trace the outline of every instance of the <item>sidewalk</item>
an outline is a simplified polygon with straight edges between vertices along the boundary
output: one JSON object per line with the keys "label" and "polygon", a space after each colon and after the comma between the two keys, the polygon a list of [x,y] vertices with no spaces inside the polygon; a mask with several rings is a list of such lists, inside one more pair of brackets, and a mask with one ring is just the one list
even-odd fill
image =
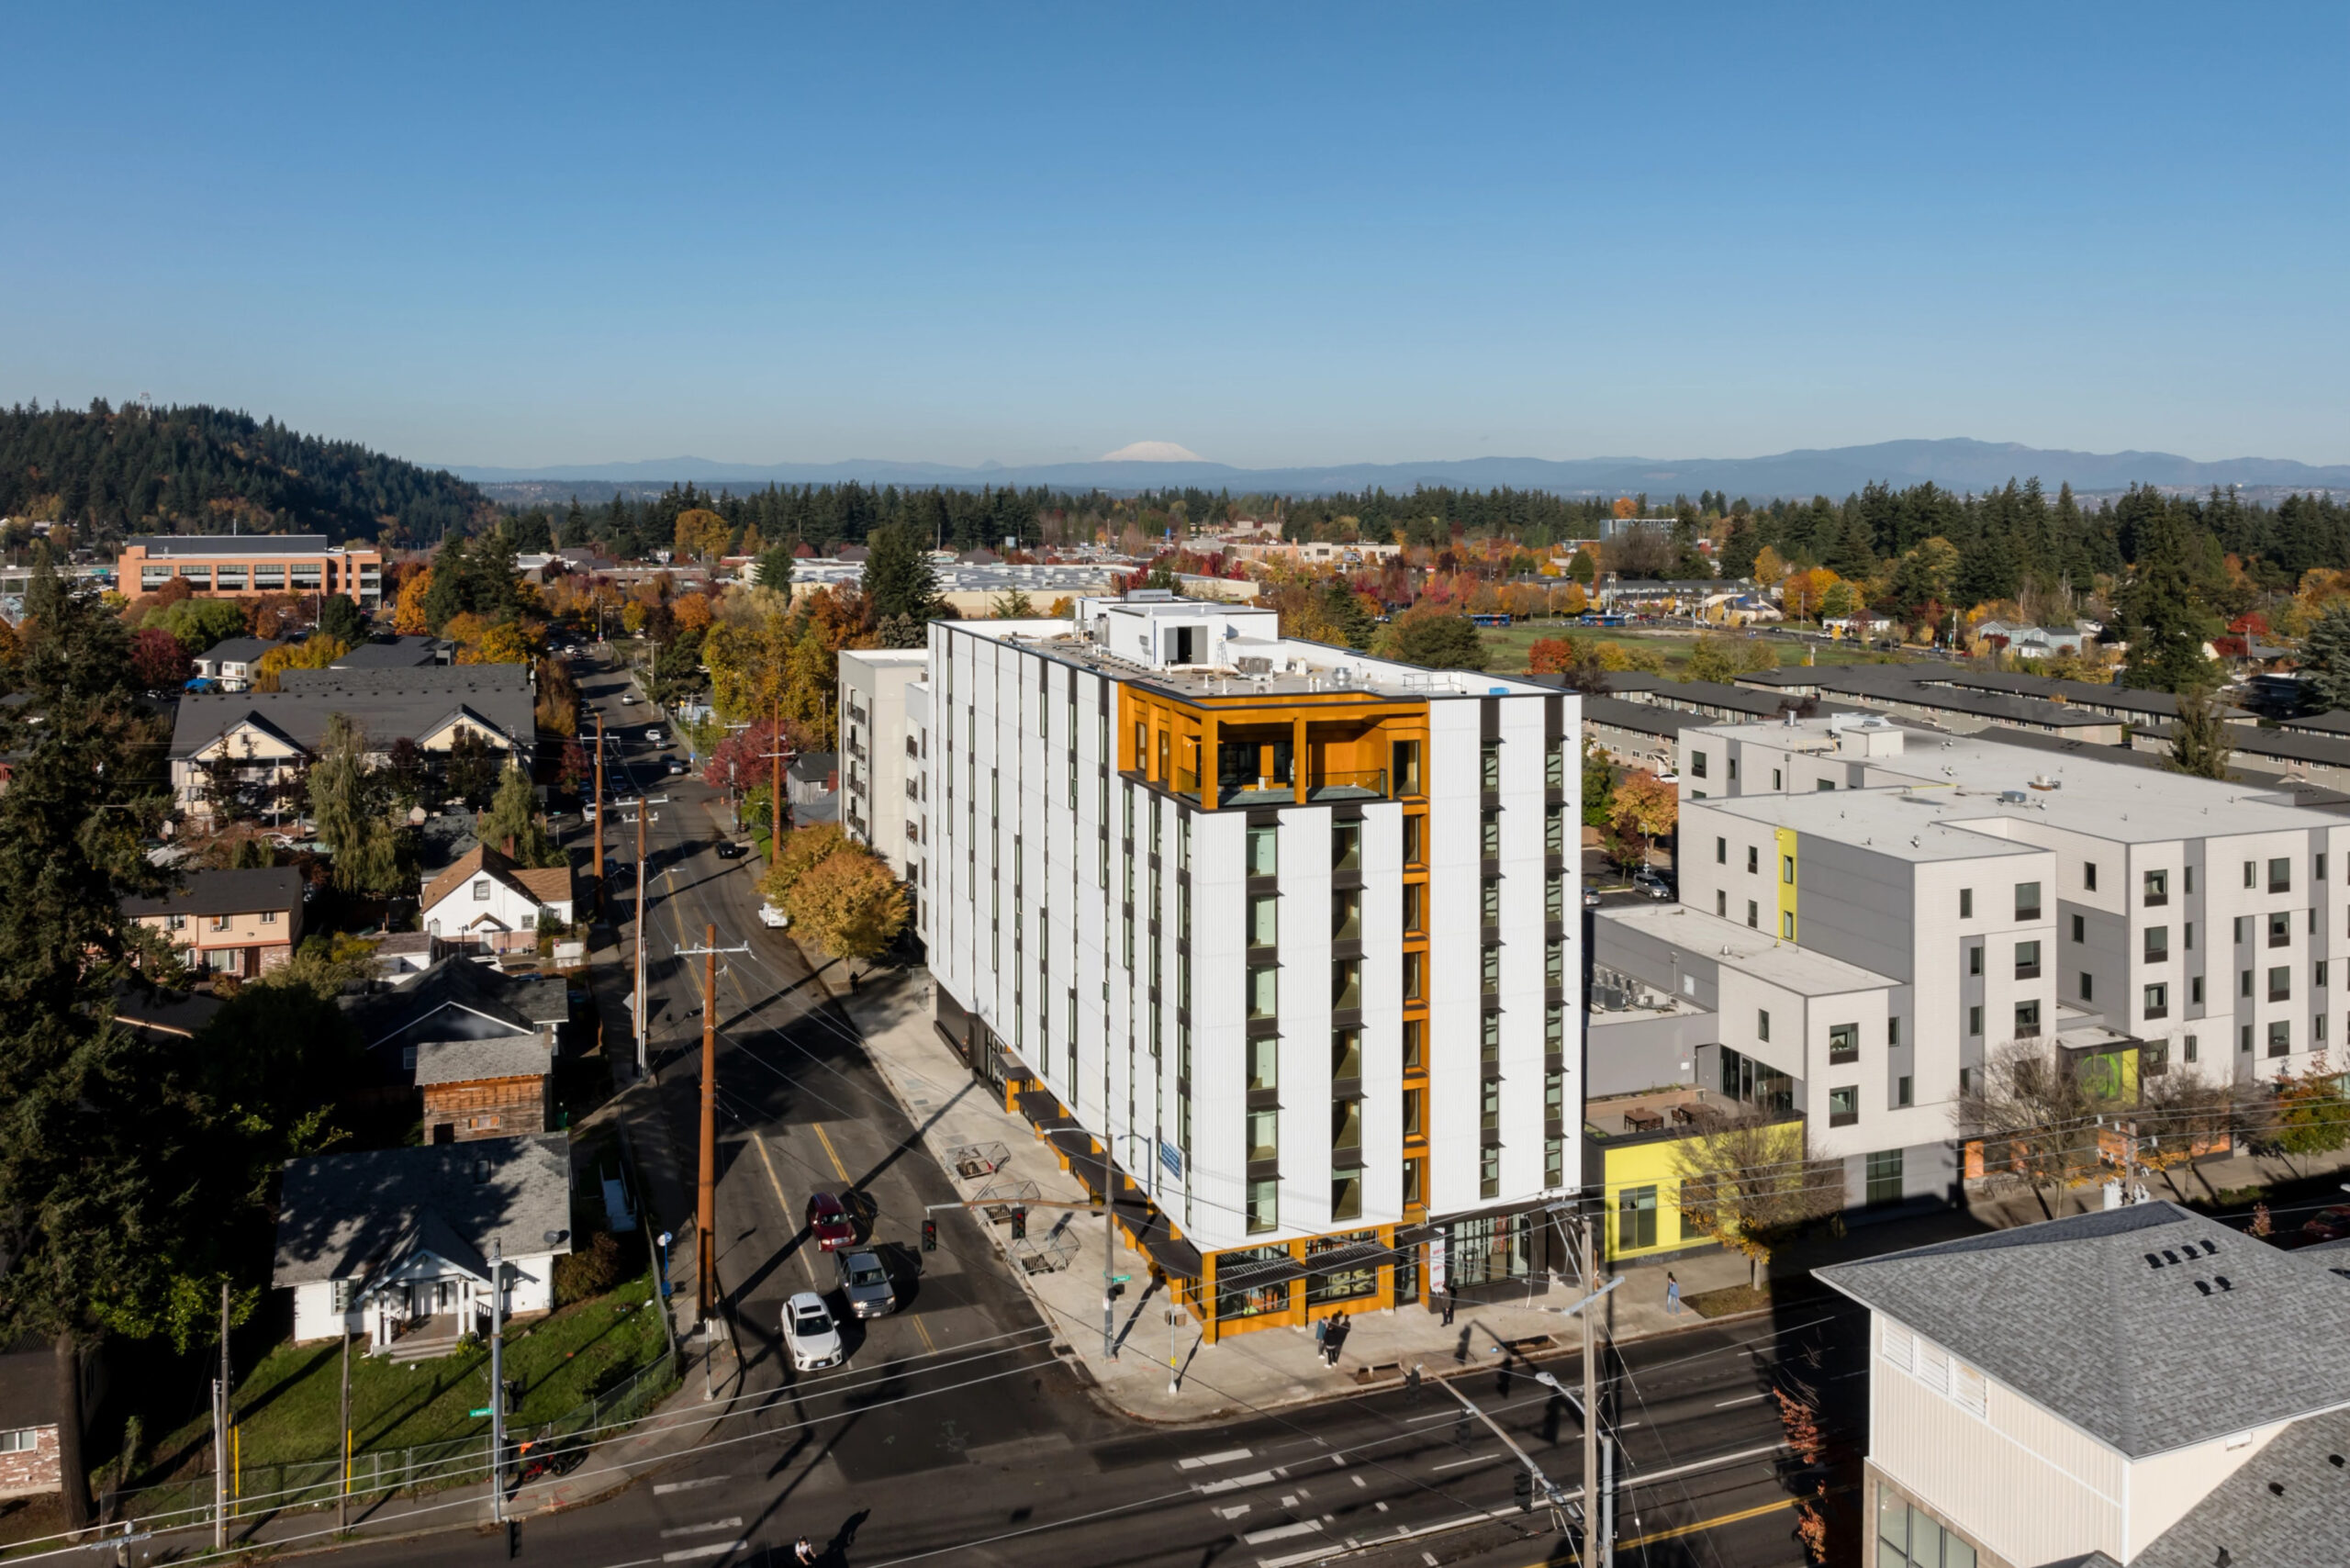
{"label": "sidewalk", "polygon": [[[1280,1327],[1234,1334],[1211,1346],[1187,1313],[1170,1332],[1163,1293],[1147,1286],[1148,1260],[1113,1236],[1110,1272],[1134,1276],[1112,1311],[1116,1355],[1103,1354],[1104,1223],[1096,1214],[1036,1209],[1029,1218],[1029,1239],[1041,1242],[1058,1228],[1076,1244],[1065,1267],[1032,1276],[1005,1257],[1000,1264],[1022,1282],[1056,1335],[1056,1346],[1108,1404],[1132,1418],[1169,1424],[1224,1419],[1246,1411],[1331,1398],[1371,1384],[1401,1381],[1405,1365],[1418,1364],[1428,1376],[1496,1363],[1503,1346],[1536,1355],[1580,1344],[1577,1321],[1559,1312],[1581,1294],[1562,1282],[1519,1303],[1460,1303],[1450,1328],[1423,1305],[1352,1314],[1337,1367],[1326,1366],[1310,1327]],[[930,1154],[953,1177],[948,1152],[960,1145],[1002,1143],[1011,1157],[997,1176],[955,1182],[967,1198],[997,1178],[1035,1182],[1040,1199],[1083,1204],[1086,1191],[1021,1116],[1003,1108],[932,1028],[932,981],[923,969],[867,975],[856,993],[834,993],[857,1025],[870,1056],[919,1131]],[[1601,1325],[1618,1339],[1639,1338],[1707,1322],[1693,1312],[1666,1314],[1663,1267],[1634,1269],[1606,1302]],[[1674,1260],[1670,1265],[1686,1294],[1747,1282],[1748,1263],[1741,1256],[1718,1252]],[[1004,1227],[985,1226],[1001,1249],[1009,1238]],[[1169,1393],[1171,1355],[1177,1391]]]}

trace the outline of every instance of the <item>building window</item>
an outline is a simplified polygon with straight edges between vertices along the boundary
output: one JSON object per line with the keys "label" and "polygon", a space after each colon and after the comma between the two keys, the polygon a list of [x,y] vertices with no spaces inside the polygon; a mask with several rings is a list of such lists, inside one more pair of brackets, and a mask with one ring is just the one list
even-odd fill
{"label": "building window", "polygon": [[1901,1045],[1901,1022],[1900,1017],[1896,1016],[1888,1018],[1887,1030],[1887,1040],[1888,1047],[1897,1048]]}
{"label": "building window", "polygon": [[1708,777],[1708,760],[1707,754],[1700,749],[1691,753],[1692,777],[1698,778],[1705,778]]}
{"label": "building window", "polygon": [[2291,1049],[2289,1021],[2281,1020],[2269,1024],[2267,1034],[2267,1055],[2272,1058],[2288,1055]]}
{"label": "building window", "polygon": [[1979,1036],[1982,1033],[1982,1008],[1980,1003],[1969,1006],[1967,1017],[1967,1032],[1970,1036]]}
{"label": "building window", "polygon": [[1498,1147],[1488,1147],[1482,1150],[1480,1165],[1480,1198],[1497,1198],[1500,1194],[1500,1151]]}
{"label": "building window", "polygon": [[1417,1070],[1424,1065],[1425,1020],[1408,1019],[1403,1025],[1403,1066],[1407,1070]]}
{"label": "building window", "polygon": [[1749,927],[1759,929],[1759,906],[1755,901],[1751,900],[1746,902],[1746,923]]}
{"label": "building window", "polygon": [[1960,890],[1959,915],[1961,919],[1972,919],[1974,914],[1974,906],[1973,890],[1970,887]]}
{"label": "building window", "polygon": [[2142,949],[2143,961],[2147,963],[2160,963],[2168,961],[2168,929],[2163,926],[2150,926],[2143,930]]}
{"label": "building window", "polygon": [[1481,1128],[1484,1130],[1497,1130],[1502,1083],[1499,1078],[1489,1078],[1482,1081],[1481,1105]]}
{"label": "building window", "polygon": [[1854,1125],[1858,1118],[1858,1088],[1847,1086],[1830,1089],[1829,1096],[1830,1127]]}
{"label": "building window", "polygon": [[2019,980],[2037,979],[2041,973],[2041,948],[2038,941],[2018,942],[2015,951],[2014,977]]}
{"label": "building window", "polygon": [[2290,1000],[2290,966],[2277,966],[2269,969],[2267,976],[2267,999],[2271,1002]]}
{"label": "building window", "polygon": [[1969,946],[1967,952],[1967,974],[1971,977],[1982,976],[1984,949],[1980,945]]}
{"label": "building window", "polygon": [[1717,917],[1727,918],[1728,898],[1726,890],[1717,890],[1716,901],[1717,904]]}
{"label": "building window", "polygon": [[1246,1229],[1250,1235],[1277,1229],[1278,1218],[1277,1182],[1272,1180],[1257,1180],[1247,1182],[1246,1213]]}
{"label": "building window", "polygon": [[2184,1036],[2183,1047],[2183,1059],[2188,1063],[2192,1064],[2198,1062],[2199,1047],[2198,1036],[2191,1034]]}
{"label": "building window", "polygon": [[1248,1112],[1247,1118],[1247,1159],[1251,1164],[1278,1161],[1278,1111],[1270,1109]]}
{"label": "building window", "polygon": [[1830,1060],[1831,1064],[1843,1064],[1857,1061],[1859,1055],[1859,1028],[1856,1023],[1832,1025],[1829,1030]]}
{"label": "building window", "polygon": [[1756,846],[1749,846],[1746,850],[1746,871],[1750,874],[1756,874],[1759,870],[1759,852]]}
{"label": "building window", "polygon": [[1334,1011],[1356,1010],[1361,1007],[1360,961],[1356,959],[1340,959],[1333,961],[1331,1005]]}
{"label": "building window", "polygon": [[1796,914],[1790,911],[1783,911],[1781,914],[1782,940],[1792,942],[1796,940]]}
{"label": "building window", "polygon": [[1333,857],[1332,866],[1333,870],[1347,871],[1360,869],[1362,823],[1357,822],[1335,822],[1332,825]]}
{"label": "building window", "polygon": [[261,912],[260,923],[264,925],[274,925],[279,924],[279,912],[273,910]]}
{"label": "building window", "polygon": [[1758,1010],[1757,1018],[1756,1036],[1758,1040],[1766,1043],[1771,1039],[1771,1017],[1767,1010]]}
{"label": "building window", "polygon": [[1248,1076],[1247,1088],[1251,1091],[1273,1090],[1278,1086],[1278,1064],[1279,1042],[1277,1037],[1269,1036],[1251,1039],[1247,1043]]}
{"label": "building window", "polygon": [[1500,742],[1483,742],[1481,752],[1481,789],[1485,792],[1497,792],[1500,788]]}
{"label": "building window", "polygon": [[1279,969],[1268,966],[1251,969],[1248,971],[1248,1017],[1253,1020],[1271,1019],[1277,1016]]}
{"label": "building window", "polygon": [[1772,788],[1774,792],[1783,790],[1783,774],[1781,769],[1774,768],[1772,775]]}
{"label": "building window", "polygon": [[1544,1152],[1544,1184],[1546,1188],[1556,1188],[1563,1185],[1563,1138],[1550,1137],[1545,1140]]}
{"label": "building window", "polygon": [[[1362,1193],[1362,1178],[1360,1169],[1336,1171],[1331,1180],[1331,1219],[1336,1220],[1360,1219],[1361,1213]],[[1326,1287],[1335,1282],[1326,1277],[1321,1282]],[[1349,1294],[1371,1294],[1368,1291],[1355,1291]],[[1368,1271],[1375,1278],[1375,1269]]]}
{"label": "building window", "polygon": [[1403,1134],[1405,1138],[1412,1139],[1424,1136],[1424,1120],[1425,1092],[1417,1088],[1408,1088],[1403,1092]]}
{"label": "building window", "polygon": [[1277,946],[1279,898],[1270,895],[1252,896],[1248,902],[1248,944],[1250,947],[1271,948]]}
{"label": "building window", "polygon": [[1332,1076],[1334,1080],[1360,1079],[1361,1071],[1360,1030],[1352,1028],[1342,1028],[1332,1031]]}
{"label": "building window", "polygon": [[1277,826],[1273,824],[1252,824],[1248,828],[1246,837],[1247,874],[1253,876],[1274,876],[1278,871]]}
{"label": "building window", "polygon": [[1482,884],[1481,903],[1482,924],[1488,928],[1499,925],[1501,884],[1499,879],[1485,879]]}
{"label": "building window", "polygon": [[[1888,1488],[1880,1490],[1877,1528],[1879,1549],[1874,1561],[1877,1568],[1977,1568],[1976,1549],[1923,1512],[1911,1506]],[[1969,1369],[1960,1369],[1973,1376],[1975,1387],[1979,1390],[1982,1376]]]}
{"label": "building window", "polygon": [[490,897],[491,881],[487,879],[479,879],[473,883],[473,897],[476,902],[487,902]]}
{"label": "building window", "polygon": [[1500,857],[1499,811],[1488,810],[1481,814],[1481,857],[1486,860],[1497,860]]}
{"label": "building window", "polygon": [[1496,946],[1490,946],[1483,948],[1483,991],[1487,995],[1496,994],[1499,988],[1501,949]]}
{"label": "building window", "polygon": [[1902,1197],[1903,1173],[1903,1150],[1896,1149],[1870,1152],[1865,1157],[1864,1202],[1874,1204],[1898,1201]]}
{"label": "building window", "polygon": [[2020,922],[2037,922],[2041,917],[2041,885],[2036,881],[2015,884],[2015,919]]}
{"label": "building window", "polygon": [[1403,956],[1403,980],[1404,999],[1408,1002],[1420,1000],[1425,994],[1424,978],[1426,953],[1420,950],[1406,950]]}
{"label": "building window", "polygon": [[1408,1207],[1424,1204],[1424,1159],[1406,1159],[1403,1163],[1403,1203]]}
{"label": "building window", "polygon": [[2267,890],[2272,893],[2290,891],[2290,869],[2291,862],[2289,857],[2275,857],[2268,861]]}
{"label": "building window", "polygon": [[1716,843],[1716,858],[1718,864],[1727,864],[1727,843],[1726,838],[1718,836]]}
{"label": "building window", "polygon": [[0,1431],[0,1453],[37,1451],[39,1429],[36,1427]]}
{"label": "building window", "polygon": [[2326,961],[2319,960],[2313,963],[2313,986],[2322,989],[2327,986],[2328,968]]}
{"label": "building window", "polygon": [[2017,1038],[2037,1037],[2041,1025],[2041,1009],[2039,1000],[2017,1002],[2014,1005],[2014,1034]]}
{"label": "building window", "polygon": [[2148,870],[2143,875],[2143,904],[2147,907],[2157,907],[2166,905],[2168,901],[2168,875],[2166,870]]}
{"label": "building window", "polygon": [[1914,1081],[1911,1075],[1899,1075],[1895,1081],[1893,1108],[1910,1108],[1914,1103]]}
{"label": "building window", "polygon": [[1653,1185],[1620,1189],[1617,1203],[1617,1249],[1620,1252],[1656,1247],[1657,1243],[1658,1189]]}
{"label": "building window", "polygon": [[2247,860],[2243,863],[2243,886],[2248,890],[2255,889],[2257,885],[2257,862],[2251,860]]}
{"label": "building window", "polygon": [[2076,944],[2085,942],[2085,917],[2077,913],[2071,916],[2071,940]]}
{"label": "building window", "polygon": [[2189,978],[2189,1005],[2201,1005],[2204,1001],[2204,978],[2199,975]]}
{"label": "building window", "polygon": [[1796,861],[1793,856],[1783,856],[1782,860],[1782,882],[1786,885],[1794,885],[1796,880]]}
{"label": "building window", "polygon": [[2150,1021],[2166,1017],[2168,1010],[2166,983],[2147,984],[2143,989],[2143,1016]]}
{"label": "building window", "polygon": [[2285,913],[2276,913],[2268,916],[2267,934],[2267,946],[2272,948],[2289,946],[2291,940],[2289,915]]}

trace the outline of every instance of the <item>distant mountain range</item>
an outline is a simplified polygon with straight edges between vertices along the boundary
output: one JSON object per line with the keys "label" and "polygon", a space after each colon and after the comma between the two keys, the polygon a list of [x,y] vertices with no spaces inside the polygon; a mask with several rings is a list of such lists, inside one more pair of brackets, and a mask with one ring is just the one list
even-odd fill
{"label": "distant mountain range", "polygon": [[1481,489],[1506,487],[1578,497],[1646,493],[1657,499],[1709,489],[1758,499],[1822,494],[1839,498],[1874,480],[1903,486],[1930,481],[1955,490],[1980,492],[2036,475],[2051,493],[2065,482],[2080,492],[2110,492],[2136,484],[2200,489],[2212,486],[2297,489],[2350,489],[2350,465],[2315,466],[2290,460],[2246,457],[2204,462],[2159,452],[2087,453],[1960,439],[1897,441],[1841,448],[1800,450],[1752,458],[1659,460],[1630,456],[1557,461],[1513,456],[1252,470],[1208,461],[1107,461],[968,467],[913,462],[856,460],[827,464],[734,464],[693,457],[538,468],[456,467],[459,476],[488,487],[580,480],[634,487],[689,480],[703,487],[862,483],[927,487],[1034,486],[1127,492],[1189,486],[1242,493],[1326,494],[1382,487],[1393,494],[1423,486]]}

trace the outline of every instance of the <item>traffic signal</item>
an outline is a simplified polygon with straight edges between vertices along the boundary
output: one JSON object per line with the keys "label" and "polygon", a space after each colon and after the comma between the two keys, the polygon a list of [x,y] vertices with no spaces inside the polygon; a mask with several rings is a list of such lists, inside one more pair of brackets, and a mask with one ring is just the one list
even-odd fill
{"label": "traffic signal", "polygon": [[934,1252],[937,1249],[937,1223],[934,1218],[926,1218],[923,1221],[922,1231],[922,1250],[925,1252]]}
{"label": "traffic signal", "polygon": [[1013,1240],[1025,1239],[1027,1217],[1024,1206],[1014,1206],[1011,1213],[1011,1234]]}
{"label": "traffic signal", "polygon": [[1533,1502],[1533,1478],[1529,1470],[1520,1467],[1516,1471],[1514,1478],[1514,1493],[1516,1501],[1521,1509],[1530,1509]]}

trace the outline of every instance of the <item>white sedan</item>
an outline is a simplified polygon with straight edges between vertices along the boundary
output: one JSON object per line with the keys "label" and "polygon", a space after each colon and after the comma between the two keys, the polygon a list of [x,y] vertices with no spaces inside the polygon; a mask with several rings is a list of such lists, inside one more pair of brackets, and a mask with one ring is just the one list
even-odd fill
{"label": "white sedan", "polygon": [[769,928],[778,929],[787,928],[789,923],[788,914],[773,903],[763,903],[758,913],[758,917],[762,924]]}
{"label": "white sedan", "polygon": [[822,1297],[810,1291],[790,1295],[782,1309],[781,1328],[796,1371],[808,1372],[838,1365],[845,1357],[845,1346],[829,1307]]}

